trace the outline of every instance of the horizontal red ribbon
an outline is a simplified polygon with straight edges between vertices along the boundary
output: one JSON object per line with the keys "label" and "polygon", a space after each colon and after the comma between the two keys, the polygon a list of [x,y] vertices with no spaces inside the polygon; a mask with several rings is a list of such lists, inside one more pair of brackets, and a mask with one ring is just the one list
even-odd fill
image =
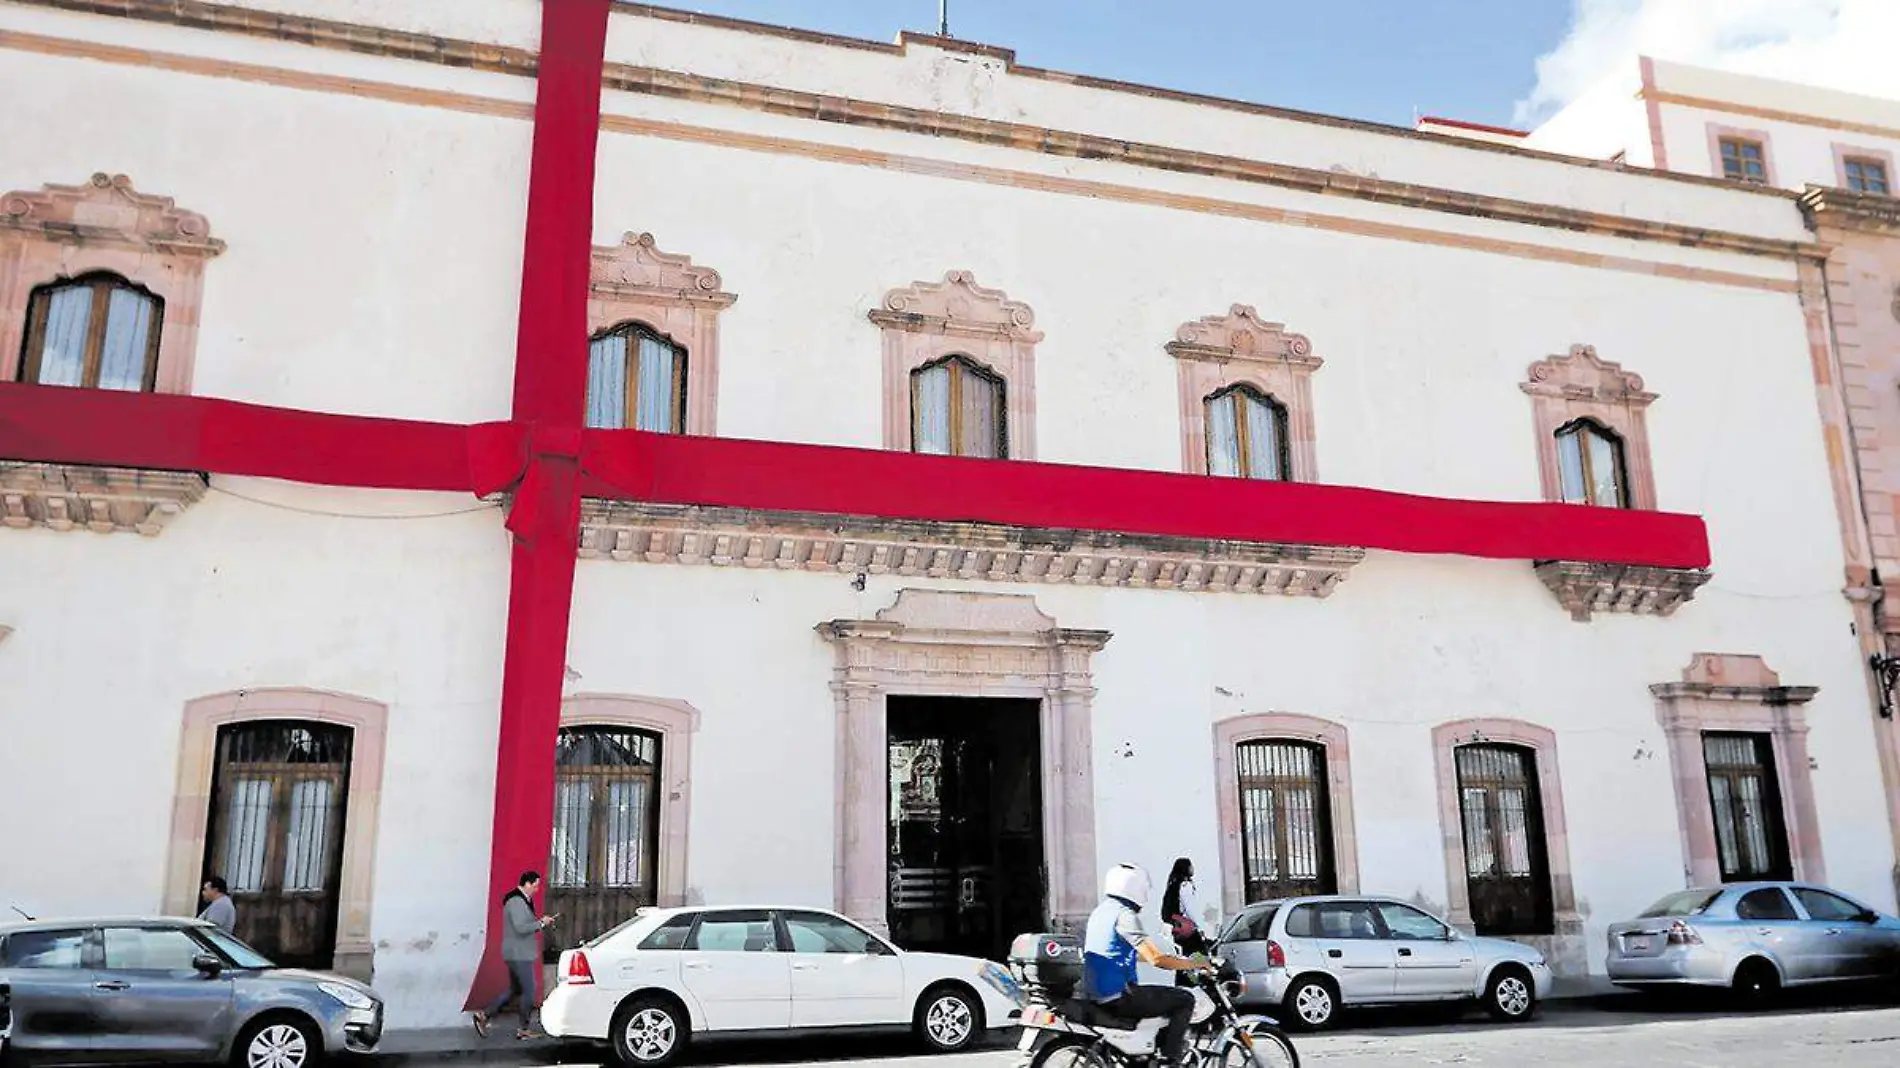
{"label": "horizontal red ribbon", "polygon": [[[321,484],[491,493],[516,486],[545,460],[579,459],[584,495],[656,502],[1210,539],[1335,546],[1506,559],[1547,559],[1684,568],[1708,566],[1706,526],[1696,516],[1545,503],[1454,500],[1351,487],[1244,480],[1016,461],[984,461],[875,450],[620,431],[561,432],[506,422],[468,426],[306,412],[217,399],[0,384],[0,458],[249,474]],[[517,514],[509,527],[525,535],[539,520]]]}

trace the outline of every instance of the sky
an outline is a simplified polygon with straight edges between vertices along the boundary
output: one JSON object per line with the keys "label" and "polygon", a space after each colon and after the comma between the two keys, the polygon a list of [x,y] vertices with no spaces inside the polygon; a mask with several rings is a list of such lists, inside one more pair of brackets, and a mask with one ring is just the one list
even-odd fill
{"label": "sky", "polygon": [[[1409,127],[1420,114],[1526,128],[1638,54],[1900,98],[1900,64],[1892,53],[1900,39],[1900,0],[1173,0],[949,0],[952,36],[1011,48],[1028,65]],[[885,41],[903,29],[934,32],[939,0],[656,0],[669,6]]]}

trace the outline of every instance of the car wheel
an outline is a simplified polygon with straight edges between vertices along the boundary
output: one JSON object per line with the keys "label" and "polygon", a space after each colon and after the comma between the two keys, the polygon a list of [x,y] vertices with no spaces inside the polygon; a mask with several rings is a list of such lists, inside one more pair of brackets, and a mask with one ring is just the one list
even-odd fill
{"label": "car wheel", "polygon": [[1338,998],[1332,986],[1320,978],[1308,977],[1296,981],[1286,994],[1285,1003],[1288,1015],[1297,1026],[1309,1030],[1318,1031],[1332,1026],[1338,1010]]}
{"label": "car wheel", "polygon": [[1743,962],[1737,969],[1733,982],[1733,991],[1750,1007],[1759,1007],[1770,1003],[1779,995],[1781,987],[1779,972],[1769,961],[1759,958],[1752,958]]}
{"label": "car wheel", "polygon": [[1521,1022],[1530,1018],[1536,1006],[1535,988],[1531,977],[1522,968],[1506,967],[1497,970],[1488,983],[1485,998],[1485,1009],[1495,1019],[1507,1022]]}
{"label": "car wheel", "polygon": [[322,1043],[314,1027],[307,1022],[287,1017],[278,1017],[261,1021],[247,1028],[234,1046],[232,1060],[234,1068],[312,1068],[322,1060]]}
{"label": "car wheel", "polygon": [[918,1033],[931,1050],[943,1053],[959,1052],[969,1047],[976,1039],[981,1029],[980,1011],[971,995],[955,987],[941,987],[927,992],[919,1003],[915,1025]]}
{"label": "car wheel", "polygon": [[684,1012],[674,1003],[661,998],[643,997],[626,1002],[614,1015],[610,1040],[615,1055],[622,1064],[653,1068],[673,1063],[679,1056],[690,1038],[690,1023]]}

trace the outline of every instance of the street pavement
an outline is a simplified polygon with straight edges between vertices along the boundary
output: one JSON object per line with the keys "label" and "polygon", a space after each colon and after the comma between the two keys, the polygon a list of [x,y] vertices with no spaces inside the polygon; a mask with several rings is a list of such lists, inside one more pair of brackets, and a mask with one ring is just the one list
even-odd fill
{"label": "street pavement", "polygon": [[[1889,1006],[1835,1010],[1808,1008],[1750,1015],[1696,1010],[1659,1011],[1577,1006],[1544,1010],[1536,1022],[1515,1026],[1492,1024],[1477,1016],[1455,1020],[1442,1013],[1408,1017],[1370,1017],[1334,1034],[1294,1036],[1304,1068],[1393,1068],[1450,1064],[1465,1068],[1603,1068],[1650,1064],[1687,1068],[1889,1068],[1900,1065],[1900,1010]],[[1015,1068],[1020,1060],[1011,1048],[992,1048],[952,1057],[924,1057],[901,1038],[836,1039],[705,1043],[695,1049],[686,1064],[722,1068],[780,1068],[792,1065],[838,1064],[853,1068]],[[503,1047],[482,1058],[485,1064],[545,1065],[556,1061],[576,1065],[600,1064],[602,1051],[542,1049],[511,1058]]]}

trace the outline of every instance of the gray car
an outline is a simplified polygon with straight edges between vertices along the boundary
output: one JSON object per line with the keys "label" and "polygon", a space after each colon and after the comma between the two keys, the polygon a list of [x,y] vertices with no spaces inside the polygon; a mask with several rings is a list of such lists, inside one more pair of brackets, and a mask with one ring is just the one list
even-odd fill
{"label": "gray car", "polygon": [[1900,979],[1900,920],[1879,913],[1837,891],[1799,882],[1755,882],[1680,891],[1666,896],[1634,920],[1609,927],[1607,971],[1612,983],[1631,988],[1690,986],[1733,988],[1756,998],[1786,987],[1838,981]]}
{"label": "gray car", "polygon": [[1428,1002],[1480,1001],[1494,1017],[1512,1022],[1530,1018],[1538,1001],[1548,995],[1553,976],[1540,950],[1509,940],[1468,936],[1407,902],[1387,898],[1331,895],[1264,902],[1248,906],[1232,918],[1219,936],[1217,952],[1241,970],[1247,982],[1242,1004],[1281,1009],[1290,1023],[1317,1030],[1333,1025],[1341,1007]]}
{"label": "gray car", "polygon": [[383,1003],[368,986],[340,976],[281,968],[220,929],[198,920],[134,918],[43,921],[0,925],[0,988],[9,991],[11,1033],[4,1048],[9,1057],[48,1062],[147,1061],[230,1062],[240,1068],[309,1068],[329,1053],[373,1051],[383,1027]]}

